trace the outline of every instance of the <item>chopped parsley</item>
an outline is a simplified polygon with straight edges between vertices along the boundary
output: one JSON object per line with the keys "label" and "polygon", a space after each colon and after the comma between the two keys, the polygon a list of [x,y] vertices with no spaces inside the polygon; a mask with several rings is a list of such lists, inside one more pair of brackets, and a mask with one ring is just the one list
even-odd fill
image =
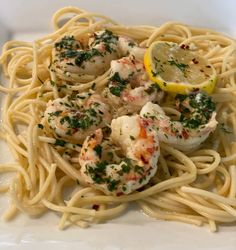
{"label": "chopped parsley", "polygon": [[144,168],[140,166],[136,165],[135,164],[134,170],[135,172],[141,175],[144,173]]}
{"label": "chopped parsley", "polygon": [[125,88],[121,85],[117,85],[119,86],[113,86],[109,88],[111,93],[114,95],[119,97],[121,94],[121,93],[124,89]]}
{"label": "chopped parsley", "polygon": [[154,83],[155,84],[151,84],[145,91],[146,93],[150,95],[155,92],[160,90],[160,88],[158,84]]}
{"label": "chopped parsley", "polygon": [[57,117],[63,112],[59,110],[54,112],[48,113],[49,116],[56,116]]}
{"label": "chopped parsley", "polygon": [[120,181],[119,180],[115,180],[110,178],[109,180],[108,178],[108,182],[107,186],[108,190],[112,192],[113,191],[115,190]]}
{"label": "chopped parsley", "polygon": [[77,66],[81,66],[84,61],[87,61],[96,56],[103,56],[103,53],[98,50],[99,49],[92,48],[91,50],[85,51],[77,51],[76,57],[75,59],[75,63]]}
{"label": "chopped parsley", "polygon": [[96,35],[95,33],[95,38],[93,44],[92,42],[92,46],[94,46],[102,42],[108,45],[112,43],[115,44],[118,40],[118,36],[114,35],[112,31],[106,30],[100,34]]}
{"label": "chopped parsley", "polygon": [[158,73],[157,71],[155,72],[152,70],[151,69],[152,76],[155,77],[159,74]]}
{"label": "chopped parsley", "polygon": [[[112,192],[113,191],[116,189],[117,189],[117,185],[121,182],[120,181],[119,179],[115,179],[111,176],[107,175],[107,170],[106,172],[108,165],[109,165],[107,161],[100,161],[94,166],[87,165],[86,168],[87,173],[89,174],[94,182],[98,184],[105,184],[107,185],[107,189]],[[124,158],[122,161],[121,170],[117,172],[121,177],[124,173],[128,173],[131,171],[132,167],[132,160],[128,158]],[[100,146],[95,149],[96,153],[101,154],[101,146]],[[109,167],[114,168],[114,165],[110,165]],[[140,172],[142,171],[140,170],[136,170]],[[138,168],[142,168],[143,169],[144,168],[140,167]]]}
{"label": "chopped parsley", "polygon": [[115,72],[113,76],[110,79],[111,83],[109,89],[112,94],[119,97],[121,94],[121,93],[125,88],[127,84],[127,81],[121,78],[118,72]]}
{"label": "chopped parsley", "polygon": [[94,150],[99,157],[101,157],[102,153],[102,146],[100,145],[96,145],[94,148]]}
{"label": "chopped parsley", "polygon": [[129,41],[128,46],[132,48],[136,45],[135,44],[133,41]]}
{"label": "chopped parsley", "polygon": [[97,112],[94,110],[96,109],[90,108],[86,110],[86,114],[87,112],[90,116],[95,117],[97,116]]}
{"label": "chopped parsley", "polygon": [[130,165],[124,164],[122,164],[121,167],[123,172],[125,173],[129,173],[131,169]]}
{"label": "chopped parsley", "polygon": [[172,66],[173,65],[177,67],[177,68],[183,72],[185,72],[186,68],[190,67],[189,66],[188,64],[180,63],[177,62],[173,60],[168,60],[168,63]]}
{"label": "chopped parsley", "polygon": [[55,81],[51,80],[50,81],[51,85],[54,86],[56,85]]}
{"label": "chopped parsley", "polygon": [[57,51],[66,50],[79,49],[80,47],[79,43],[75,40],[74,36],[64,36],[60,41],[55,43],[55,47]]}
{"label": "chopped parsley", "polygon": [[[68,124],[68,128],[75,129],[76,132],[79,129],[85,130],[92,126],[94,124],[98,125],[99,124],[102,122],[102,117],[103,113],[98,109],[97,112],[94,108],[90,107],[91,108],[85,109],[83,113],[75,110],[74,113],[75,114],[63,116],[60,120],[60,122],[62,125],[66,123]],[[70,108],[73,103],[70,104],[67,104]],[[97,105],[96,103],[92,104],[97,107]]]}
{"label": "chopped parsley", "polygon": [[56,139],[55,143],[54,144],[54,145],[64,147],[66,143],[64,140]]}
{"label": "chopped parsley", "polygon": [[99,184],[106,183],[107,179],[107,178],[103,177],[106,175],[106,168],[108,164],[106,161],[100,161],[102,162],[98,162],[95,167],[90,166],[86,166],[86,168],[91,177],[94,182]]}
{"label": "chopped parsley", "polygon": [[120,174],[127,173],[129,173],[131,170],[132,166],[132,162],[130,158],[124,158],[123,160],[123,164],[121,165],[122,171],[123,173]]}
{"label": "chopped parsley", "polygon": [[177,94],[175,98],[176,99],[178,108],[181,113],[180,120],[181,123],[182,121],[183,126],[192,129],[194,129],[198,127],[207,123],[211,117],[213,112],[215,111],[215,104],[212,100],[211,97],[204,93],[198,92],[194,92],[188,95]]}
{"label": "chopped parsley", "polygon": [[94,82],[91,87],[92,90],[95,90],[96,86],[96,83]]}
{"label": "chopped parsley", "polygon": [[80,117],[72,116],[74,117],[67,116],[63,117],[60,121],[61,124],[64,124],[66,121],[69,125],[69,128],[76,129],[82,129],[84,130],[88,128],[92,125],[93,125],[95,121],[90,116],[86,115],[82,116],[84,117]]}
{"label": "chopped parsley", "polygon": [[43,129],[45,127],[41,124],[38,124],[38,128]]}
{"label": "chopped parsley", "polygon": [[60,57],[63,58],[74,58],[78,56],[80,56],[81,53],[85,51],[71,50],[66,50],[68,51],[64,51],[60,53]]}
{"label": "chopped parsley", "polygon": [[130,139],[133,140],[135,140],[134,136],[130,135]]}

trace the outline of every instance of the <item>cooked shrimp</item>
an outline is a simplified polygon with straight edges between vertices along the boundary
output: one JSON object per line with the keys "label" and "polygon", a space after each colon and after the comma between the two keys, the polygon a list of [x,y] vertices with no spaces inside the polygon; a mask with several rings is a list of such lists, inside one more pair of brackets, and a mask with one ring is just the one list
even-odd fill
{"label": "cooked shrimp", "polygon": [[143,60],[145,49],[139,47],[137,43],[131,39],[127,37],[118,36],[107,30],[103,30],[94,33],[88,40],[87,45],[83,43],[78,41],[72,36],[66,36],[57,42],[55,44],[53,51],[53,62],[55,70],[59,72],[70,73],[75,73],[80,75],[84,75],[82,74],[97,76],[102,74],[110,68],[110,62],[118,58],[129,55],[132,55],[141,60]]}
{"label": "cooked shrimp", "polygon": [[110,99],[113,104],[121,106],[122,105],[126,105],[129,109],[129,111],[139,111],[143,105],[144,105],[149,101],[156,101],[160,102],[163,97],[163,93],[156,84],[150,81],[146,73],[143,62],[138,60],[133,57],[135,56],[130,56],[128,57],[124,57],[118,60],[113,60],[111,63],[111,75],[109,85],[105,92],[106,96]]}
{"label": "cooked shrimp", "polygon": [[141,117],[148,119],[153,120],[159,139],[164,142],[171,145],[177,149],[184,151],[187,151],[195,149],[204,141],[208,138],[209,134],[214,131],[217,125],[216,117],[215,106],[210,97],[202,93],[193,93],[189,95],[176,95],[177,106],[181,114],[179,121],[174,121],[170,119],[159,105],[148,102],[142,109],[140,113]]}
{"label": "cooked shrimp", "polygon": [[111,117],[109,107],[104,101],[100,95],[94,94],[89,97],[88,98],[88,94],[79,94],[74,98],[67,96],[63,98],[58,98],[52,101],[47,104],[47,108],[44,114],[49,127],[56,137],[71,141],[80,143],[91,133],[96,129],[103,127],[110,123]]}
{"label": "cooked shrimp", "polygon": [[146,53],[146,48],[143,48],[138,45],[134,40],[128,37],[120,36],[118,38],[118,46],[120,54],[124,56],[131,55],[132,55],[137,59],[142,61],[144,57],[145,51]]}
{"label": "cooked shrimp", "polygon": [[[81,167],[81,173],[87,183],[102,191],[107,194],[117,195],[128,194],[148,183],[151,177],[153,177],[156,172],[158,159],[160,152],[159,147],[159,143],[156,131],[152,129],[151,124],[146,119],[142,119],[139,115],[134,116],[122,116],[116,119],[113,119],[111,125],[111,131],[110,139],[113,145],[109,150],[103,146],[107,139],[102,137],[104,137],[101,129],[96,130],[93,134],[86,138],[81,150],[79,160]],[[115,147],[116,151],[111,150]]]}
{"label": "cooked shrimp", "polygon": [[93,37],[90,38],[88,44],[88,48],[84,48],[84,45],[78,41],[76,41],[74,37],[65,37],[56,43],[53,52],[53,62],[56,71],[58,70],[66,72],[81,74],[93,75],[97,76],[102,74],[109,69],[111,60],[118,58],[118,47],[117,43],[118,37],[110,31],[105,30],[100,32],[94,33]]}

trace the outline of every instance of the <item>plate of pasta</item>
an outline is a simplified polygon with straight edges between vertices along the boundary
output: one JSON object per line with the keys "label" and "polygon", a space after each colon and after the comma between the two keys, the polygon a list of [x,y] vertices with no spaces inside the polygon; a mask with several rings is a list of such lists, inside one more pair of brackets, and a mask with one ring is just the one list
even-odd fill
{"label": "plate of pasta", "polygon": [[[75,7],[65,7],[55,12],[52,18],[54,31],[31,42],[13,40],[5,43],[0,58],[2,77],[0,88],[2,95],[0,138],[11,154],[13,161],[9,162],[8,157],[0,164],[1,180],[1,196],[9,196],[9,205],[2,213],[3,219],[8,222],[3,225],[11,231],[29,233],[23,241],[36,245],[49,234],[45,230],[53,231],[56,223],[61,232],[50,232],[48,240],[57,241],[54,246],[66,244],[72,248],[76,246],[69,240],[81,239],[79,247],[85,249],[125,249],[126,235],[124,243],[116,240],[115,235],[132,234],[131,238],[144,236],[149,243],[142,247],[141,239],[137,239],[135,244],[126,247],[132,249],[150,249],[155,246],[154,242],[156,230],[163,231],[159,239],[162,245],[171,248],[173,243],[164,244],[169,238],[168,232],[174,237],[180,237],[182,231],[186,236],[191,230],[204,238],[208,228],[218,240],[223,240],[226,231],[231,235],[235,231],[236,211],[236,72],[236,40],[214,30],[201,28],[178,22],[166,22],[159,26],[141,24],[131,26],[120,24],[109,17]],[[187,236],[200,248],[202,243],[195,240],[194,236]],[[229,248],[235,246],[236,242],[231,236]],[[24,224],[25,229],[20,228],[23,220],[32,222]],[[109,241],[104,237],[109,231],[111,235]],[[176,242],[174,246],[181,247],[181,242]],[[64,234],[67,241],[60,241]],[[3,181],[8,172],[10,177]],[[40,235],[33,235],[40,229]],[[90,240],[81,240],[89,237],[92,232]]]}

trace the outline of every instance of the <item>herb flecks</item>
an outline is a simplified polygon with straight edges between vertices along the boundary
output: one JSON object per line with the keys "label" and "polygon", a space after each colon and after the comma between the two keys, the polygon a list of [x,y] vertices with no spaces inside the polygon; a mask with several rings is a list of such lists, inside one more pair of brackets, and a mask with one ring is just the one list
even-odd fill
{"label": "herb flecks", "polygon": [[158,92],[160,89],[159,85],[155,83],[151,84],[145,91],[146,93],[150,95],[154,93],[154,92]]}
{"label": "herb flecks", "polygon": [[41,124],[38,124],[38,128],[43,129],[45,127]]}
{"label": "herb flecks", "polygon": [[75,59],[75,63],[77,66],[81,66],[83,62],[91,60],[93,57],[98,56],[103,56],[103,53],[101,52],[97,49],[93,48],[93,49],[86,51],[77,51],[77,54]]}
{"label": "herb flecks", "polygon": [[107,180],[106,173],[106,168],[108,164],[108,162],[104,161],[100,161],[102,162],[98,162],[95,167],[93,166],[87,165],[86,168],[87,171],[91,177],[94,182],[98,184],[106,183],[106,178]]}
{"label": "herb flecks", "polygon": [[72,50],[79,49],[81,47],[79,42],[75,40],[74,36],[64,36],[60,41],[55,43],[55,47],[57,51],[68,50]]}
{"label": "herb flecks", "polygon": [[110,79],[111,83],[109,85],[109,89],[112,94],[119,97],[120,96],[122,91],[126,88],[127,82],[126,80],[121,78],[118,72],[115,72],[111,78]]}
{"label": "herb flecks", "polygon": [[73,116],[63,116],[65,117],[61,118],[60,123],[63,124],[66,122],[67,122],[69,128],[74,129],[80,129],[84,130],[87,129],[95,123],[95,119],[89,115],[85,113],[77,116],[76,114]]}
{"label": "herb flecks", "polygon": [[215,110],[215,104],[212,100],[211,97],[204,93],[199,92],[195,92],[188,95],[184,95],[180,94],[176,95],[175,99],[176,99],[178,108],[181,113],[180,120],[181,123],[182,121],[183,126],[191,129],[195,129],[202,125],[206,124],[210,119],[212,115],[212,114]]}
{"label": "herb flecks", "polygon": [[64,147],[66,143],[64,140],[56,139],[55,143],[54,144],[54,145]]}
{"label": "herb flecks", "polygon": [[180,63],[172,59],[173,60],[168,60],[168,63],[172,66],[173,65],[177,67],[177,68],[183,72],[187,71],[185,70],[190,66],[188,64]]}
{"label": "herb flecks", "polygon": [[101,157],[102,153],[102,146],[100,145],[96,145],[94,148],[94,150],[99,157]]}
{"label": "herb flecks", "polygon": [[116,44],[118,40],[118,36],[114,35],[112,31],[106,30],[105,31],[100,33],[101,34],[96,34],[95,32],[94,36],[95,36],[93,43],[90,45],[94,46],[101,43],[104,43],[105,45]]}

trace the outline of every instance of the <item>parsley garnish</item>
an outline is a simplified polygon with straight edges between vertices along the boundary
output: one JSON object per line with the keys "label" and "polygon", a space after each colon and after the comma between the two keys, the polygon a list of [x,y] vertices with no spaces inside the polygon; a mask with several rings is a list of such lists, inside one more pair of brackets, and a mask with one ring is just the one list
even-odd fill
{"label": "parsley garnish", "polygon": [[51,116],[56,116],[57,117],[63,112],[59,110],[54,112],[48,113],[50,117]]}
{"label": "parsley garnish", "polygon": [[95,90],[96,86],[96,83],[94,82],[91,87],[92,90]]}
{"label": "parsley garnish", "polygon": [[159,85],[155,83],[151,85],[145,90],[146,93],[150,95],[156,91],[159,91],[160,89]]}
{"label": "parsley garnish", "polygon": [[115,72],[113,76],[110,79],[111,83],[109,89],[112,94],[119,97],[120,96],[122,91],[125,89],[127,82],[127,81],[121,78],[118,72]]}
{"label": "parsley garnish", "polygon": [[68,51],[64,51],[60,53],[60,57],[63,58],[74,58],[80,55],[83,51],[71,50],[66,50]]}
{"label": "parsley garnish", "polygon": [[95,35],[95,39],[93,43],[92,42],[92,46],[96,45],[102,42],[109,45],[109,44],[113,43],[114,44],[117,42],[118,38],[118,36],[114,35],[113,32],[109,31],[110,30],[105,30],[105,31],[98,35]]}
{"label": "parsley garnish", "polygon": [[81,66],[81,64],[85,61],[87,61],[91,59],[92,57],[96,56],[100,56],[104,55],[98,50],[94,48],[90,49],[92,50],[84,51],[77,51],[77,54],[75,59],[75,63],[77,66]]}
{"label": "parsley garnish", "polygon": [[56,50],[60,51],[62,50],[66,50],[79,49],[80,46],[78,42],[76,42],[74,36],[66,36],[62,38],[60,42],[55,43],[55,46]]}
{"label": "parsley garnish", "polygon": [[45,127],[41,124],[38,124],[38,128],[43,129]]}
{"label": "parsley garnish", "polygon": [[135,45],[135,43],[131,41],[129,41],[128,46],[133,48]]}
{"label": "parsley garnish", "polygon": [[[83,130],[87,129],[97,121],[97,119],[94,119],[97,117],[98,113],[92,108],[88,108],[90,109],[85,110],[83,114],[79,113],[74,114],[76,115],[70,116],[63,116],[65,117],[61,118],[60,123],[63,124],[66,122],[68,123],[69,127],[69,128],[76,129],[83,129]],[[100,120],[99,123],[101,122]]]}
{"label": "parsley garnish", "polygon": [[[180,122],[182,122],[184,127],[187,127],[191,129],[194,129],[198,127],[207,123],[211,117],[213,112],[215,111],[215,104],[212,100],[210,96],[209,96],[204,93],[199,92],[195,92],[188,95],[184,95],[180,94],[176,95],[175,99],[177,100],[178,104],[178,106],[180,113],[181,111]],[[184,103],[188,103],[188,106],[184,104]]]}
{"label": "parsley garnish", "polygon": [[55,81],[51,80],[50,81],[51,85],[54,86],[56,85]]}
{"label": "parsley garnish", "polygon": [[131,169],[130,165],[124,164],[122,164],[121,167],[123,172],[125,173],[129,173]]}
{"label": "parsley garnish", "polygon": [[130,135],[130,139],[133,140],[135,140],[134,136]]}
{"label": "parsley garnish", "polygon": [[94,150],[99,157],[101,157],[102,153],[102,146],[100,145],[96,145],[94,148]]}
{"label": "parsley garnish", "polygon": [[186,68],[190,66],[188,65],[183,63],[179,63],[173,60],[169,60],[168,63],[171,65],[173,65],[180,69],[182,72],[185,72]]}
{"label": "parsley garnish", "polygon": [[107,186],[109,191],[111,191],[111,192],[115,190],[120,181],[119,180],[109,179],[108,181],[108,185]]}
{"label": "parsley garnish", "polygon": [[97,163],[95,167],[88,166],[86,167],[91,177],[94,182],[99,184],[104,183],[105,183],[107,179],[105,178],[104,177],[106,173],[106,168],[108,164],[106,161],[102,161],[98,163]]}
{"label": "parsley garnish", "polygon": [[66,143],[64,140],[56,139],[55,143],[54,144],[54,145],[64,147]]}

